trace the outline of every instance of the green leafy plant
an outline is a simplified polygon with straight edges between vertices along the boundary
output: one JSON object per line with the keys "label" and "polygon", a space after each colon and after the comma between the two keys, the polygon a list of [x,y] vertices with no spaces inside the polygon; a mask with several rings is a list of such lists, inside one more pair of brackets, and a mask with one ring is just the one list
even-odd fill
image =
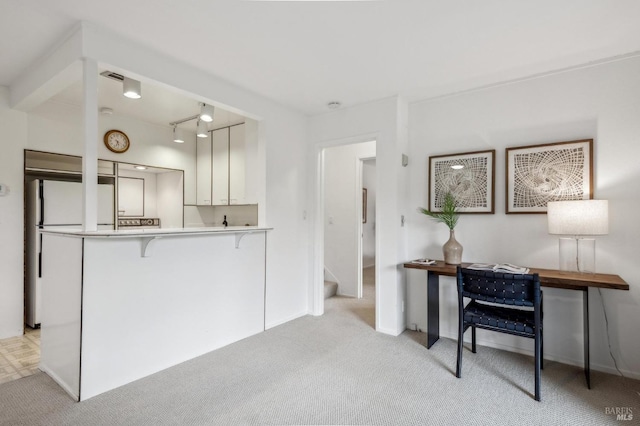
{"label": "green leafy plant", "polygon": [[454,229],[458,221],[459,217],[457,210],[457,206],[455,198],[452,193],[446,193],[444,197],[443,204],[441,212],[434,212],[427,210],[423,208],[419,208],[420,212],[439,222],[443,223],[449,227],[450,231]]}

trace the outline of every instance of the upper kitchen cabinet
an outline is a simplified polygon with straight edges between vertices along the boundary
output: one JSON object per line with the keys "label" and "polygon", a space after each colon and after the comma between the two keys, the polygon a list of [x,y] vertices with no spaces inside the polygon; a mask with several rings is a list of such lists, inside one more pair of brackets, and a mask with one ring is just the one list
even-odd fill
{"label": "upper kitchen cabinet", "polygon": [[[229,161],[230,143],[229,139],[230,129],[229,127],[212,131],[212,162],[213,166],[212,183],[212,199],[214,205],[229,205],[229,189],[230,175],[231,171]],[[233,169],[234,176],[237,171]]]}
{"label": "upper kitchen cabinet", "polygon": [[210,138],[196,138],[196,205],[212,205],[212,143]]}
{"label": "upper kitchen cabinet", "polygon": [[218,129],[211,132],[211,139],[202,139],[197,142],[197,175],[196,188],[198,205],[234,205],[257,204],[257,195],[246,189],[250,186],[256,187],[249,184],[255,173],[250,173],[250,167],[247,167],[247,159],[257,157],[257,141],[247,137],[244,123]]}
{"label": "upper kitchen cabinet", "polygon": [[245,124],[234,126],[229,128],[229,170],[234,172],[229,174],[229,204],[248,204],[245,196],[246,192],[246,156],[247,154],[245,136]]}

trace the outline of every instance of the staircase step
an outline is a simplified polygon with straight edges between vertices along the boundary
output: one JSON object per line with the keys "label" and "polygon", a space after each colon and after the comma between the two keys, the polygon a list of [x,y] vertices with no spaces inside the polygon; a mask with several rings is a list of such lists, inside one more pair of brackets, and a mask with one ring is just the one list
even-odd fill
{"label": "staircase step", "polygon": [[338,284],[334,282],[329,281],[325,281],[324,284],[324,298],[327,299],[336,295],[337,293]]}

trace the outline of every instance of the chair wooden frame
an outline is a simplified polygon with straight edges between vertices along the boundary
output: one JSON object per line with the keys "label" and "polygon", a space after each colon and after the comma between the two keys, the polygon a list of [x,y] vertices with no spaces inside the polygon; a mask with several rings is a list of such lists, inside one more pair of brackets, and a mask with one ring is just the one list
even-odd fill
{"label": "chair wooden frame", "polygon": [[[540,401],[541,374],[542,364],[542,295],[538,274],[512,274],[475,270],[458,267],[457,272],[458,301],[459,313],[458,342],[456,377],[461,378],[463,342],[463,334],[470,326],[472,330],[472,352],[476,354],[476,328],[480,328],[534,339],[535,387],[535,401]],[[465,307],[462,300],[467,297],[470,301]],[[516,307],[532,308],[533,310],[520,309]]]}

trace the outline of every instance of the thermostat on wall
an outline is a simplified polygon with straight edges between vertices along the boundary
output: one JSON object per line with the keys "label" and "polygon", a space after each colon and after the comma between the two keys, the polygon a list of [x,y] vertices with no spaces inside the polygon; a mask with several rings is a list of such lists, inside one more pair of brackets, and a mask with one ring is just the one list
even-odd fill
{"label": "thermostat on wall", "polygon": [[8,185],[0,183],[0,196],[5,196],[9,194],[9,189]]}

